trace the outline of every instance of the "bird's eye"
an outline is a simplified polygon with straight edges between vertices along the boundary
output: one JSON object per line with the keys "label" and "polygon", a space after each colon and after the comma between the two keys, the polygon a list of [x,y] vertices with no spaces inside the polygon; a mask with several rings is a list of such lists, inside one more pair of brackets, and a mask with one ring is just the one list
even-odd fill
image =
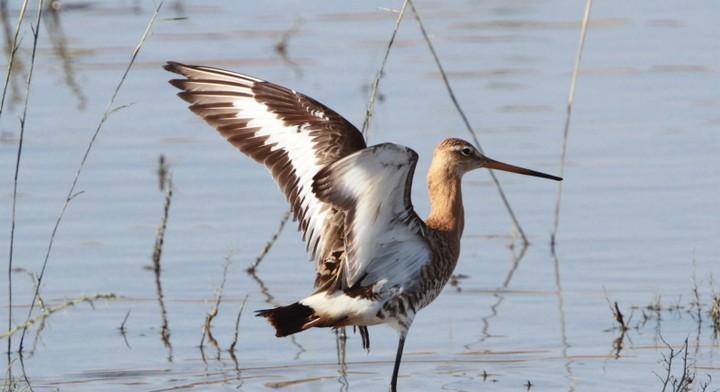
{"label": "bird's eye", "polygon": [[460,151],[463,156],[470,156],[472,154],[472,150],[468,147],[464,147],[466,148],[462,148]]}

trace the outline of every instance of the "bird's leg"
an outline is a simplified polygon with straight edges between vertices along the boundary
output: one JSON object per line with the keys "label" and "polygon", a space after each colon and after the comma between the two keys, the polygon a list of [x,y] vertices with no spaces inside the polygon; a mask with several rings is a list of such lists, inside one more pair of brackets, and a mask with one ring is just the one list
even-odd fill
{"label": "bird's leg", "polygon": [[397,378],[400,364],[403,352],[404,345],[406,334],[402,333],[399,340],[396,356],[393,373],[391,381],[391,392],[397,392]]}
{"label": "bird's leg", "polygon": [[346,363],[346,345],[347,337],[345,327],[335,328],[336,340],[337,360],[338,364],[344,367]]}
{"label": "bird's leg", "polygon": [[362,344],[363,349],[365,349],[368,353],[370,349],[370,345],[369,334],[367,326],[358,326],[359,331],[361,336]]}

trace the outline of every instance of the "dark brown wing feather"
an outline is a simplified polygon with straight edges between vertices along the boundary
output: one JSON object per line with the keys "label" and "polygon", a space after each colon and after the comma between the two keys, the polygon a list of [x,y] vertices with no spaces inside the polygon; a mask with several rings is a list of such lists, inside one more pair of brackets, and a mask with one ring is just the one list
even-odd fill
{"label": "dark brown wing feather", "polygon": [[249,76],[210,67],[185,65],[169,61],[163,68],[186,78],[171,80],[170,84],[182,90],[178,95],[191,104],[190,109],[219,131],[226,139],[244,153],[268,168],[289,202],[311,256],[315,260],[318,273],[335,275],[334,267],[340,260],[323,265],[325,260],[340,257],[343,249],[343,229],[344,213],[317,199],[311,189],[313,176],[322,168],[367,146],[358,129],[331,109],[311,98],[287,88]]}

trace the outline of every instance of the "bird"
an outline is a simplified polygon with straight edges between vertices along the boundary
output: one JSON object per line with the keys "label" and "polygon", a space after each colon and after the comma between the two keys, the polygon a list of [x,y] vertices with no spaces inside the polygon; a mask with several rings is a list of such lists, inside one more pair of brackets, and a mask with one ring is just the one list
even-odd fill
{"label": "bird", "polygon": [[312,328],[360,326],[365,346],[368,326],[386,324],[398,332],[399,337],[389,390],[395,391],[406,337],[417,313],[437,297],[451,276],[460,255],[460,242],[464,227],[464,212],[461,188],[463,175],[481,167],[562,181],[560,177],[504,163],[487,157],[471,143],[457,138],[444,139],[435,148],[427,178],[431,209],[428,217],[422,220],[414,208],[410,196],[418,154],[406,146],[390,143],[367,146],[362,133],[347,120],[328,107],[308,96],[290,89],[258,78],[213,67],[184,64],[168,61],[163,68],[182,77],[170,80],[169,84],[181,90],[177,95],[189,104],[189,109],[203,119],[243,153],[266,167],[286,197],[315,268],[314,289],[308,296],[290,305],[256,311],[258,316],[266,318],[275,330],[277,338],[287,336]]}

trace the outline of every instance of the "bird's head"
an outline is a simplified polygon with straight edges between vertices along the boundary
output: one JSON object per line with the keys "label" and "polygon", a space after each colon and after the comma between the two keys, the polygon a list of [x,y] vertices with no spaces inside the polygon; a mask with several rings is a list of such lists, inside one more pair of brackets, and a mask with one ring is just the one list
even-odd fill
{"label": "bird's head", "polygon": [[454,138],[449,138],[440,143],[437,147],[434,154],[434,160],[438,160],[445,168],[454,174],[460,176],[472,170],[480,168],[485,168],[505,171],[562,181],[562,178],[536,171],[500,162],[487,157],[483,154],[473,145],[465,140]]}

